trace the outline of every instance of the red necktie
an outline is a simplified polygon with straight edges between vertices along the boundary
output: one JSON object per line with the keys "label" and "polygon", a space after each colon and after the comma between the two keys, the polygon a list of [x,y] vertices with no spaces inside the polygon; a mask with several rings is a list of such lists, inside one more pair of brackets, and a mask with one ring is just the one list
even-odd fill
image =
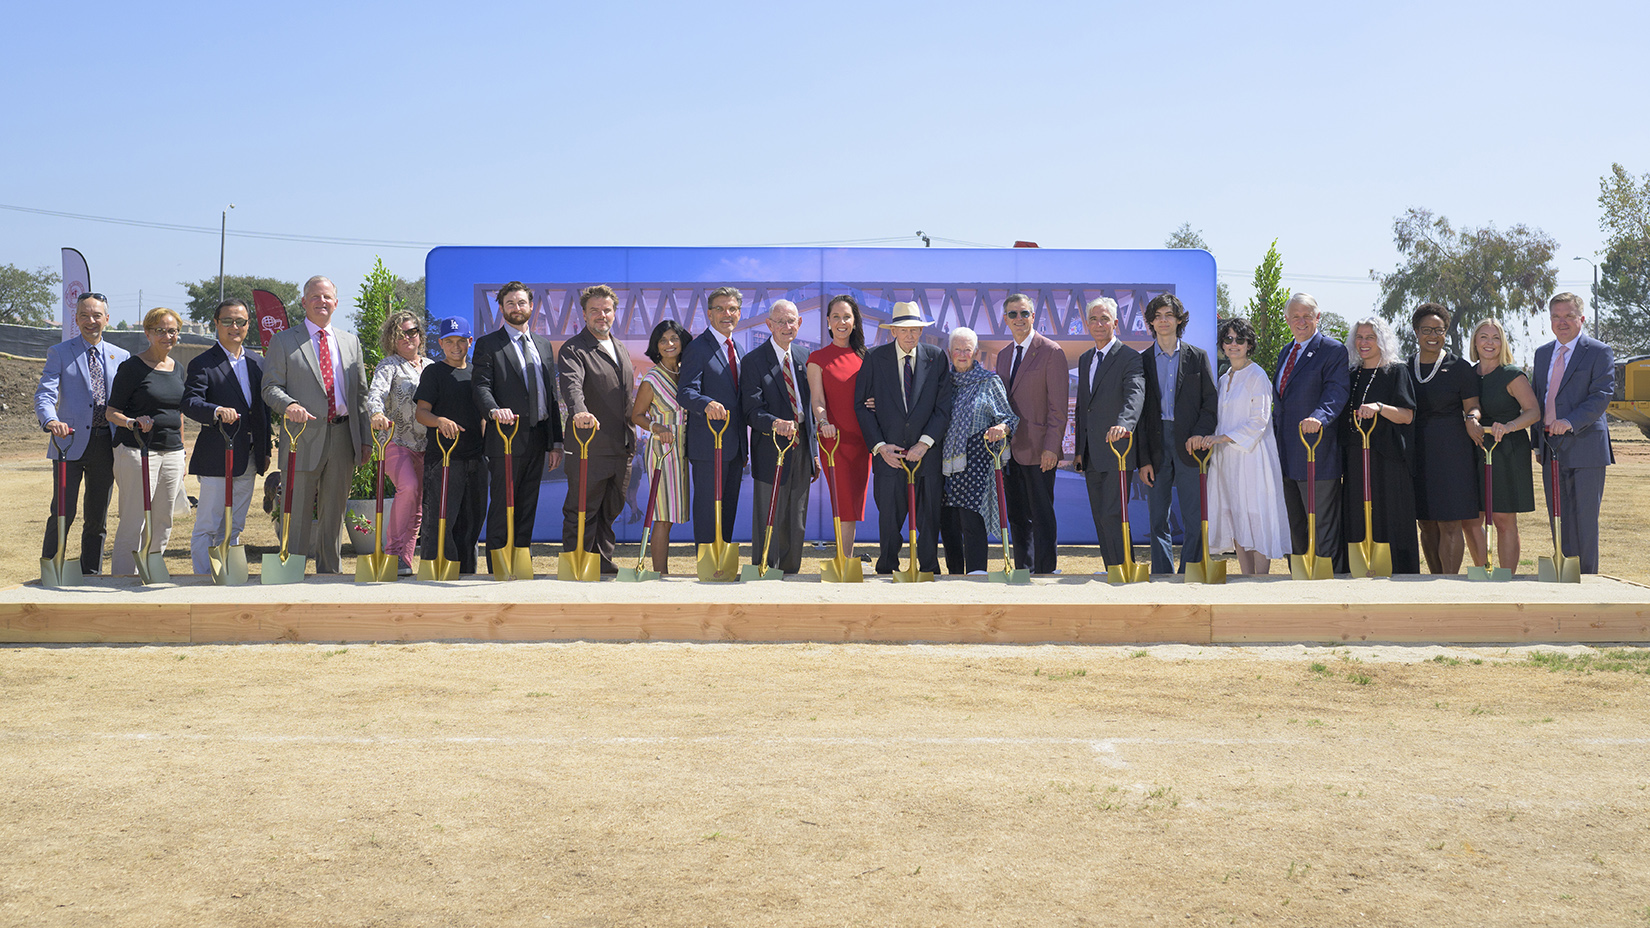
{"label": "red necktie", "polygon": [[327,396],[329,422],[336,418],[337,408],[335,397],[334,370],[326,330],[317,330],[318,344],[317,351],[322,378],[322,382]]}
{"label": "red necktie", "polygon": [[1293,366],[1300,349],[1300,343],[1296,342],[1291,349],[1289,357],[1280,377],[1279,386],[1279,392],[1280,394],[1285,390],[1292,371]]}
{"label": "red necktie", "polygon": [[793,413],[800,421],[801,411],[799,398],[791,367],[790,357],[787,353],[781,361],[782,370],[788,393],[788,398],[792,406]]}
{"label": "red necktie", "polygon": [[738,364],[735,347],[730,337],[726,343],[729,368],[731,376],[736,385],[739,377]]}

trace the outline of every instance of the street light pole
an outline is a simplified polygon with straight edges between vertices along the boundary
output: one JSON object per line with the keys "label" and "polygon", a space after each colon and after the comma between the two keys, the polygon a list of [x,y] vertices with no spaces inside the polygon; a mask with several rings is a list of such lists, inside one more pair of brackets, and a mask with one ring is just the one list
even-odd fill
{"label": "street light pole", "polygon": [[1589,263],[1593,271],[1593,279],[1590,297],[1595,314],[1599,335],[1604,337],[1605,333],[1602,318],[1602,311],[1598,306],[1598,300],[1597,296],[1599,280],[1598,275],[1598,266],[1591,259],[1577,255],[1573,260],[1580,260]]}
{"label": "street light pole", "polygon": [[235,204],[230,203],[222,212],[220,235],[220,271],[219,275],[220,295],[220,303],[224,300],[225,296],[224,264],[227,218],[227,210],[235,208]]}

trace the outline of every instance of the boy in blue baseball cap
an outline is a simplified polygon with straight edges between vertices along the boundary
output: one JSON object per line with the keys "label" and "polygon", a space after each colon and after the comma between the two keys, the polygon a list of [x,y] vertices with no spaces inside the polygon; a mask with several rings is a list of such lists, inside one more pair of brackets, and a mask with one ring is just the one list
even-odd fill
{"label": "boy in blue baseball cap", "polygon": [[[472,341],[470,321],[460,316],[439,319],[434,327],[444,356],[443,362],[426,366],[415,395],[417,421],[434,432],[429,438],[436,445],[425,454],[424,513],[444,514],[447,525],[445,558],[458,564],[460,574],[475,574],[477,543],[484,523],[487,470],[480,412],[474,402],[468,356]],[[424,519],[420,533],[420,558],[433,559],[437,555],[439,520]],[[448,467],[446,500],[441,500],[442,467]],[[443,449],[451,449],[449,459],[444,460]]]}

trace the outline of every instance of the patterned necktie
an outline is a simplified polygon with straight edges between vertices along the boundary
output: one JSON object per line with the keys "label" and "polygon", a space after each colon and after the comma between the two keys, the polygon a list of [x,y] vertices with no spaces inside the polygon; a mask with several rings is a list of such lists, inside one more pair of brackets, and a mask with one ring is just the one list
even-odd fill
{"label": "patterned necktie", "polygon": [[729,370],[733,381],[737,384],[739,376],[737,355],[734,344],[730,337],[726,342]]}
{"label": "patterned necktie", "polygon": [[327,417],[329,422],[337,417],[333,363],[326,329],[319,329],[317,333],[318,342],[317,351],[322,377],[322,381],[327,397],[328,410]]}
{"label": "patterned necktie", "polygon": [[1300,343],[1296,342],[1291,349],[1289,357],[1280,377],[1278,390],[1280,394],[1285,390],[1289,379],[1291,375],[1294,364],[1300,350]]}
{"label": "patterned necktie", "polygon": [[788,396],[793,412],[799,422],[802,417],[801,406],[793,374],[791,358],[787,351],[781,358],[781,367],[787,389]]}
{"label": "patterned necktie", "polygon": [[522,359],[528,394],[528,406],[527,417],[529,426],[536,425],[541,417],[540,411],[542,408],[540,394],[539,363],[535,363],[534,354],[528,336],[524,334],[518,337],[517,341]]}
{"label": "patterned necktie", "polygon": [[1551,426],[1557,419],[1555,402],[1557,393],[1565,371],[1567,346],[1560,345],[1557,349],[1547,387],[1544,407],[1544,425]]}
{"label": "patterned necktie", "polygon": [[92,427],[97,428],[106,428],[108,424],[106,415],[107,403],[107,386],[104,367],[101,360],[101,351],[93,346],[88,353],[88,362],[90,374],[93,408]]}
{"label": "patterned necktie", "polygon": [[1010,387],[1014,383],[1023,357],[1024,346],[1017,344],[1011,368],[1009,380]]}
{"label": "patterned necktie", "polygon": [[905,356],[903,366],[903,388],[905,409],[909,412],[914,402],[914,353]]}

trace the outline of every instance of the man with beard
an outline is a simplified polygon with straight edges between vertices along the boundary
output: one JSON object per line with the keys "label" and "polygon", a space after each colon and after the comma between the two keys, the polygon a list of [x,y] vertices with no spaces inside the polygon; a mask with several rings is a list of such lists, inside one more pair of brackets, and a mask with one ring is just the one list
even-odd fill
{"label": "man with beard", "polygon": [[[613,558],[615,539],[614,524],[622,512],[635,446],[635,431],[628,421],[634,394],[635,377],[628,350],[611,334],[616,312],[616,292],[604,284],[582,290],[580,301],[586,324],[582,332],[564,343],[557,358],[562,392],[577,438],[594,428],[588,447],[588,461],[580,462],[578,450],[569,442],[567,491],[563,509],[563,550],[572,551],[577,541],[577,522],[581,504],[586,513],[585,550],[599,553],[601,574],[617,574]],[[577,471],[581,466],[589,472],[581,479]],[[585,485],[585,497],[579,498],[579,484]]]}

